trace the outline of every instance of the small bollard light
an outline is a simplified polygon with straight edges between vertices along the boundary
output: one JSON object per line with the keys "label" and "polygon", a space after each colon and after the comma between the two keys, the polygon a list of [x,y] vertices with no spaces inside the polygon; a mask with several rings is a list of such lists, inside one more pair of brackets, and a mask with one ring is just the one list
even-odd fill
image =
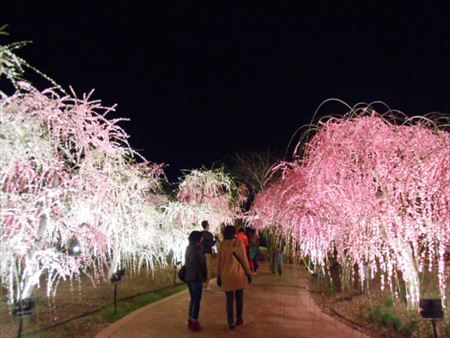
{"label": "small bollard light", "polygon": [[112,274],[112,275],[110,279],[111,283],[115,283],[121,281],[122,278],[125,273],[125,269],[121,269]]}
{"label": "small bollard light", "polygon": [[25,298],[15,303],[13,308],[12,313],[15,316],[20,316],[31,315],[34,309],[36,304],[34,299],[30,298]]}
{"label": "small bollard light", "polygon": [[31,298],[25,298],[15,302],[14,307],[12,311],[13,316],[18,317],[18,332],[17,337],[20,338],[22,337],[23,325],[24,320],[24,316],[30,315],[32,314],[36,304],[35,300]]}
{"label": "small bollard light", "polygon": [[114,313],[117,314],[117,282],[121,281],[121,280],[125,273],[125,269],[120,269],[113,273],[110,279],[111,283],[115,284],[114,285]]}
{"label": "small bollard light", "polygon": [[81,250],[79,246],[80,245],[76,245],[72,247],[71,248],[69,251],[70,255],[75,256],[79,255]]}
{"label": "small bollard light", "polygon": [[79,256],[81,253],[81,248],[77,239],[72,239],[69,243],[69,244],[68,254],[71,256]]}

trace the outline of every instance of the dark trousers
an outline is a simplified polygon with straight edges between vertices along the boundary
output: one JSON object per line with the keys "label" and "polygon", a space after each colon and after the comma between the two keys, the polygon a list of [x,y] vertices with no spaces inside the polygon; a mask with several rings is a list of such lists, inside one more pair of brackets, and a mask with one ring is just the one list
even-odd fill
{"label": "dark trousers", "polygon": [[200,309],[200,304],[202,295],[202,291],[203,283],[201,282],[189,282],[188,285],[190,296],[189,312],[188,314],[189,318],[194,320],[198,320]]}
{"label": "dark trousers", "polygon": [[280,251],[272,251],[269,256],[269,261],[270,269],[272,273],[275,273],[275,270],[277,270],[279,275],[281,276],[282,275],[284,256],[283,258],[283,253]]}
{"label": "dark trousers", "polygon": [[255,272],[259,269],[259,265],[257,261],[257,258],[253,258],[255,259],[252,259],[253,265],[253,271],[255,271]]}
{"label": "dark trousers", "polygon": [[236,300],[236,316],[237,320],[242,320],[243,310],[243,289],[238,289],[240,290],[231,291],[227,291],[225,292],[226,296],[226,304],[227,314],[228,324],[234,324],[234,300]]}

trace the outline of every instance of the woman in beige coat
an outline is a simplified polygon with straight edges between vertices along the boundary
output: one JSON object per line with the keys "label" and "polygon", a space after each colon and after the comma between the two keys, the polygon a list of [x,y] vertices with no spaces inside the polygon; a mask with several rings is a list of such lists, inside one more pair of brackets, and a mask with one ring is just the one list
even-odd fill
{"label": "woman in beige coat", "polygon": [[[234,327],[243,324],[243,290],[251,281],[251,274],[244,246],[241,241],[235,239],[236,230],[234,226],[226,226],[223,233],[224,239],[220,245],[218,256],[217,281],[218,285],[224,289],[226,296],[226,303],[228,324],[230,329],[234,329]],[[236,323],[234,320],[234,300],[236,300]]]}

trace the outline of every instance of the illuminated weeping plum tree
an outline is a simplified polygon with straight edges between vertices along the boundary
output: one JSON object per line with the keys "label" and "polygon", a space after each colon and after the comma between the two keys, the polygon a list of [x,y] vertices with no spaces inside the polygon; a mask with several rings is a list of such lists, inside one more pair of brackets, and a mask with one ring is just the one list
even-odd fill
{"label": "illuminated weeping plum tree", "polygon": [[[71,194],[76,188],[70,172],[66,169],[60,153],[60,142],[48,127],[51,122],[51,116],[56,117],[60,112],[53,110],[54,106],[45,106],[51,99],[28,86],[26,90],[0,101],[0,109],[2,130],[1,145],[1,172],[0,180],[2,189],[1,200],[1,230],[2,254],[1,275],[3,281],[8,283],[10,294],[10,300],[28,298],[45,270],[48,274],[47,293],[53,290],[58,277],[70,277],[77,274],[82,264],[91,263],[94,256],[84,247],[79,257],[69,255],[69,246],[76,242],[83,246],[90,242],[91,236],[100,238],[93,243],[101,243],[104,238],[104,233],[93,231],[82,232],[76,241],[74,236],[75,232],[71,228],[71,223],[67,221],[67,206]],[[98,252],[96,260],[104,260],[104,248],[92,248]]]}
{"label": "illuminated weeping plum tree", "polygon": [[162,205],[163,214],[161,220],[161,227],[159,234],[162,246],[161,248],[163,252],[175,262],[179,262],[183,260],[185,250],[189,233],[194,230],[200,230],[199,226],[201,221],[209,219],[214,214],[214,210],[205,205],[192,204],[190,203],[175,201],[168,201],[166,204]]}
{"label": "illuminated weeping plum tree", "polygon": [[[144,264],[148,271],[153,269],[155,265],[164,266],[168,263],[166,259],[167,244],[172,247],[175,243],[167,243],[164,239],[164,232],[162,228],[164,213],[163,207],[168,204],[168,197],[159,190],[162,176],[157,176],[156,186],[152,187],[151,193],[146,194],[144,199],[136,210],[136,222],[134,227],[136,230],[132,235],[134,239],[133,248],[127,247],[131,254],[127,254],[123,257],[131,257],[131,259],[127,259],[128,263],[128,267],[139,273]],[[155,167],[159,172],[153,172],[162,175],[162,168]],[[133,231],[131,228],[127,231]]]}
{"label": "illuminated weeping plum tree", "polygon": [[77,176],[78,182],[82,188],[77,196],[72,209],[75,217],[83,217],[77,221],[92,224],[98,229],[102,229],[106,235],[110,256],[109,278],[118,269],[125,266],[130,269],[139,269],[144,261],[147,266],[153,267],[155,257],[161,262],[159,249],[160,245],[157,228],[160,215],[153,197],[159,186],[159,178],[163,170],[157,165],[153,167],[146,163],[140,164],[129,163],[125,158],[117,157],[109,158],[102,153],[99,158],[92,159],[93,163],[84,163],[86,167],[82,166]]}
{"label": "illuminated weeping plum tree", "polygon": [[179,185],[179,191],[177,197],[179,201],[197,205],[203,205],[215,211],[215,215],[211,215],[210,225],[214,231],[220,224],[226,222],[230,223],[235,218],[236,214],[240,211],[239,207],[245,200],[245,195],[234,183],[230,176],[220,169],[214,170],[193,170],[187,174]]}
{"label": "illuminated weeping plum tree", "polygon": [[[27,85],[19,93],[0,101],[2,130],[1,145],[1,178],[2,194],[1,201],[2,281],[7,279],[12,299],[23,299],[29,297],[34,286],[38,284],[41,274],[46,270],[48,277],[48,293],[53,290],[58,279],[78,275],[80,270],[91,271],[90,275],[96,280],[103,277],[102,268],[106,265],[115,270],[122,264],[140,265],[144,261],[152,265],[159,246],[155,228],[160,216],[156,211],[150,212],[152,196],[158,189],[162,170],[161,165],[151,165],[147,163],[135,164],[129,159],[136,154],[127,146],[125,134],[115,121],[107,120],[103,114],[111,110],[103,108],[98,101],[89,101],[88,95],[81,100],[69,97],[60,97],[56,92],[49,90],[42,93]],[[79,248],[79,256],[73,256],[69,248],[75,244]]]}
{"label": "illuminated weeping plum tree", "polygon": [[163,237],[167,243],[172,243],[172,245],[166,245],[167,248],[174,251],[174,258],[178,261],[182,260],[187,239],[188,234],[193,230],[198,229],[198,227],[203,220],[208,220],[211,226],[211,231],[217,232],[222,223],[232,223],[234,219],[240,215],[240,206],[245,200],[245,195],[243,190],[236,187],[230,176],[220,169],[212,170],[205,170],[192,170],[184,176],[179,185],[179,190],[177,196],[177,201],[171,201],[163,207],[164,211],[163,222],[164,233]]}
{"label": "illuminated weeping plum tree", "polygon": [[[162,201],[157,193],[163,173],[162,166],[145,162],[138,164],[134,160],[138,155],[128,146],[126,133],[116,124],[121,120],[109,120],[104,116],[114,109],[101,106],[100,102],[90,100],[90,94],[80,99],[51,90],[40,92],[27,83],[14,80],[17,92],[9,97],[3,93],[0,102],[0,182],[1,194],[0,205],[1,279],[9,291],[9,301],[19,301],[30,297],[35,286],[39,285],[42,275],[47,274],[47,294],[54,294],[58,280],[78,276],[82,270],[95,282],[104,277],[104,268],[108,266],[111,272],[123,265],[140,267],[144,262],[151,267],[155,260],[162,261],[157,226],[162,216],[156,205]],[[0,75],[15,80],[22,72],[14,69],[21,62],[8,47],[2,46],[0,53]]]}
{"label": "illuminated weeping plum tree", "polygon": [[319,123],[318,131],[306,147],[302,158],[299,162],[284,165],[284,175],[280,182],[258,196],[253,209],[257,216],[256,225],[263,226],[278,224],[283,232],[298,242],[303,254],[310,256],[315,263],[325,264],[327,257],[336,250],[338,262],[343,265],[357,266],[362,284],[366,276],[365,269],[369,270],[368,277],[372,278],[380,271],[382,287],[388,282],[392,290],[392,279],[401,278],[405,283],[409,308],[417,308],[420,295],[420,284],[419,273],[426,268],[437,273],[443,304],[445,299],[445,290],[450,268],[445,265],[444,255],[450,244],[450,134],[425,117],[408,119],[402,124],[392,123],[366,107],[357,110],[351,115]]}

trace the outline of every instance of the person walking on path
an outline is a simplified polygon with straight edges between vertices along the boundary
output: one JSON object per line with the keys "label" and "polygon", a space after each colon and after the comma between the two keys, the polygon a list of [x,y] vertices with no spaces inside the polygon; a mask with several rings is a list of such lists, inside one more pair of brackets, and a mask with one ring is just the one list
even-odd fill
{"label": "person walking on path", "polygon": [[269,261],[270,269],[272,273],[275,273],[275,269],[281,277],[282,274],[284,260],[284,256],[285,242],[282,238],[274,239],[276,238],[272,238],[268,240],[269,246]]}
{"label": "person walking on path", "polygon": [[238,230],[236,237],[236,239],[237,239],[243,243],[245,249],[246,257],[247,260],[250,268],[251,270],[252,264],[250,260],[249,245],[249,238],[245,232],[245,231],[244,227],[239,227]]}
{"label": "person walking on path", "polygon": [[189,236],[189,244],[186,249],[185,256],[185,262],[186,270],[185,281],[188,286],[190,296],[190,300],[188,316],[188,326],[191,330],[196,331],[202,330],[198,318],[199,318],[200,306],[202,294],[202,288],[203,284],[207,279],[207,269],[206,260],[202,244],[202,232],[198,231],[192,231]]}
{"label": "person walking on path", "polygon": [[259,266],[257,259],[259,254],[259,250],[260,242],[258,235],[255,229],[250,229],[249,232],[249,257],[252,263],[251,268],[252,271],[256,272],[258,270]]}
{"label": "person walking on path", "polygon": [[209,290],[208,284],[212,276],[213,249],[214,246],[216,242],[216,240],[213,234],[209,231],[210,227],[210,226],[207,220],[205,220],[201,222],[203,230],[202,233],[203,242],[202,243],[203,246],[206,259],[207,269],[207,275],[208,273],[207,279],[203,286],[203,290]]}
{"label": "person walking on path", "polygon": [[[243,289],[252,281],[251,273],[248,262],[244,246],[241,241],[235,239],[236,231],[235,226],[226,226],[223,233],[224,239],[220,246],[218,256],[217,279],[217,284],[225,290],[228,327],[233,330],[235,327],[243,324],[243,317],[244,295]],[[236,304],[236,322],[234,319],[234,304]]]}

